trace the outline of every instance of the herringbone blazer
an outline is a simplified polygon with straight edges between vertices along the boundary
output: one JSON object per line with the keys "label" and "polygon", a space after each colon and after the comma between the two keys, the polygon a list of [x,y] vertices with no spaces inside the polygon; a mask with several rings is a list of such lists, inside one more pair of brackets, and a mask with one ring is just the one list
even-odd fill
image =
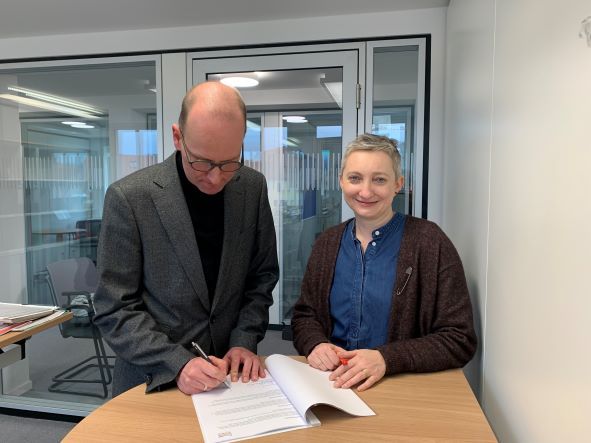
{"label": "herringbone blazer", "polygon": [[190,341],[197,341],[207,353],[222,357],[230,347],[241,346],[256,352],[257,344],[264,336],[268,323],[268,308],[273,302],[272,291],[278,279],[278,265],[274,224],[268,200],[266,183],[263,175],[247,167],[240,169],[226,186],[224,192],[224,235],[219,275],[215,293],[211,304],[193,227],[173,154],[162,163],[143,169],[112,184],[107,190],[98,251],[99,286],[95,296],[95,322],[109,345],[117,355],[113,391],[114,395],[146,381],[148,392],[174,381],[179,371],[194,355],[190,350]]}

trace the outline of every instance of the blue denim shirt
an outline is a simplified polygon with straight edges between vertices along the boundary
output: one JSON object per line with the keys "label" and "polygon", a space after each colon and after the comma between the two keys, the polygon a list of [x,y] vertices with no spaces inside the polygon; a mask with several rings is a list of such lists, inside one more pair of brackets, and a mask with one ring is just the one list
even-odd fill
{"label": "blue denim shirt", "polygon": [[372,231],[372,239],[363,254],[360,241],[355,238],[355,225],[354,220],[348,223],[343,234],[336,263],[334,278],[330,294],[330,311],[333,322],[331,342],[348,350],[359,349],[372,349],[387,342],[387,332],[390,319],[394,285],[396,277],[396,267],[406,218],[404,214],[396,213],[385,226]]}

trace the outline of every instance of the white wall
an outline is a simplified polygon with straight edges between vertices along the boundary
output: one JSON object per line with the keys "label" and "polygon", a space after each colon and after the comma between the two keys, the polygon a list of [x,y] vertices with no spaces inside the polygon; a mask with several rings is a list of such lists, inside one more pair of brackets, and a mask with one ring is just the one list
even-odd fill
{"label": "white wall", "polygon": [[443,112],[443,77],[445,45],[445,7],[384,13],[376,13],[297,19],[158,29],[46,36],[36,37],[0,39],[0,53],[3,60],[32,58],[107,54],[112,55],[133,52],[169,50],[196,50],[215,47],[220,48],[234,46],[361,38],[382,37],[423,34],[432,34],[431,86],[430,161],[428,204],[430,220],[441,221],[442,156],[443,134],[442,116]]}
{"label": "white wall", "polygon": [[492,0],[476,0],[467,2],[457,2],[450,5],[447,21],[447,38],[445,104],[445,128],[443,206],[443,227],[460,253],[464,266],[474,309],[475,325],[480,340],[476,355],[466,368],[465,372],[477,396],[481,398],[481,369],[484,346],[483,333],[485,324],[489,189],[491,111],[493,68],[493,42],[494,10]]}
{"label": "white wall", "polygon": [[[450,231],[474,223],[480,226],[467,228],[468,238],[454,239],[469,270],[469,278],[478,289],[484,328],[482,405],[501,442],[587,442],[591,433],[591,330],[589,323],[591,308],[591,284],[588,277],[591,256],[590,142],[591,50],[578,35],[581,20],[591,13],[589,0],[558,2],[551,0],[481,0],[477,1],[452,0],[448,13],[449,54],[463,54],[448,60],[446,135],[445,226]],[[485,174],[490,166],[490,178],[474,177],[475,170]],[[482,71],[493,63],[494,75]],[[480,45],[478,54],[465,48]],[[485,243],[487,213],[489,232]],[[493,113],[487,124],[487,111]],[[494,51],[489,45],[494,37]]]}

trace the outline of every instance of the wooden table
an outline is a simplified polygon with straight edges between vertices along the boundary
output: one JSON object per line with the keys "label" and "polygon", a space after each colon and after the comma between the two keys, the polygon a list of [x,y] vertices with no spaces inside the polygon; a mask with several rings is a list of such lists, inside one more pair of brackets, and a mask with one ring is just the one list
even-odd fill
{"label": "wooden table", "polygon": [[[321,422],[321,426],[261,437],[256,441],[267,442],[397,442],[433,442],[437,441],[460,442],[496,442],[495,437],[461,370],[451,370],[428,374],[409,374],[387,377],[375,387],[359,394],[378,415],[367,417],[353,417],[329,407],[319,406],[313,409]],[[63,441],[68,443],[79,442],[89,443],[110,441],[125,442],[157,442],[168,441],[193,443],[204,442],[191,398],[176,389],[145,395],[145,385],[140,385],[116,397],[97,409],[75,426]]]}
{"label": "wooden table", "polygon": [[[58,317],[37,326],[24,331],[16,332],[9,332],[0,336],[0,368],[4,367],[17,361],[25,358],[25,341],[34,335],[71,319],[73,315],[72,312],[66,312]],[[20,357],[18,357],[18,348],[12,349],[4,353],[3,348],[13,344],[17,344],[20,345]]]}

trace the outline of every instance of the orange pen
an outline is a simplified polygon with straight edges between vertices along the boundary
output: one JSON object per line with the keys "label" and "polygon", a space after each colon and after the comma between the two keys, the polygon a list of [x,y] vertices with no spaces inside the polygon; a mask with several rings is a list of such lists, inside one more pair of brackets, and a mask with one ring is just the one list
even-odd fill
{"label": "orange pen", "polygon": [[339,357],[339,359],[342,365],[347,365],[349,360],[345,358]]}

